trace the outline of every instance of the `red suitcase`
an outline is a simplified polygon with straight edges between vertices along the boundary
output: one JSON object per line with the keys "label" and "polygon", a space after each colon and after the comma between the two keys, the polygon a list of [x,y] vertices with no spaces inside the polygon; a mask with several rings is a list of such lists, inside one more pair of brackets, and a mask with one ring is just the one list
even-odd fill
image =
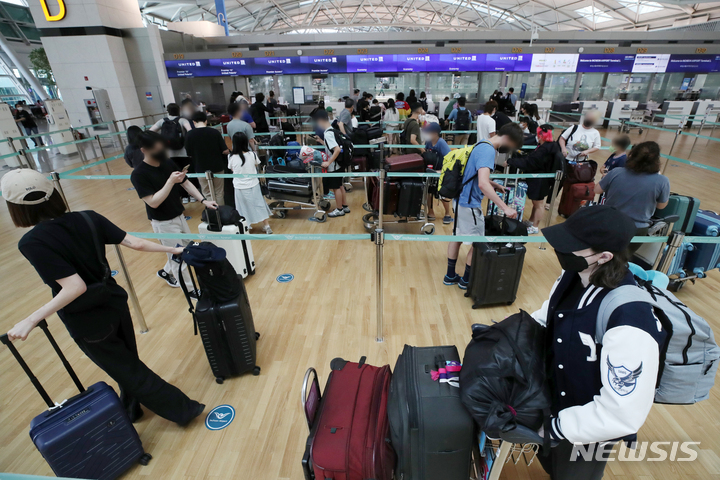
{"label": "red suitcase", "polygon": [[354,172],[368,172],[367,165],[367,158],[364,156],[361,156],[352,158],[351,171]]}
{"label": "red suitcase", "polygon": [[307,384],[314,369],[308,369],[303,386],[303,407],[310,431],[302,464],[306,480],[317,480],[392,480],[396,457],[390,443],[390,435],[387,411],[387,402],[391,377],[390,366],[377,367],[364,364],[366,357],[362,357],[359,363],[348,362],[338,357],[331,362],[331,372],[322,397],[316,375],[311,384]]}
{"label": "red suitcase", "polygon": [[[385,180],[384,205],[383,214],[393,215],[397,212],[400,195],[400,183],[396,181]],[[372,177],[368,179],[368,191],[370,195],[370,201],[373,211],[378,212],[379,210],[379,190],[377,187],[378,180]]]}
{"label": "red suitcase", "polygon": [[568,185],[566,184],[563,189],[560,202],[558,209],[558,213],[562,216],[567,218],[583,206],[594,199],[595,195],[594,191],[595,185],[594,181],[589,183],[579,183]]}
{"label": "red suitcase", "polygon": [[389,157],[385,160],[388,166],[390,172],[425,172],[426,168],[425,162],[421,154],[415,153]]}

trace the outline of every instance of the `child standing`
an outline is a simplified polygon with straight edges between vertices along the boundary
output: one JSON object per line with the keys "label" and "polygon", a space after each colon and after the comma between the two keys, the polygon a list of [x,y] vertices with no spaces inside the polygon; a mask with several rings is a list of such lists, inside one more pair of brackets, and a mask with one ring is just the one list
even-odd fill
{"label": "child standing", "polygon": [[624,167],[627,159],[627,150],[631,144],[631,141],[628,135],[621,135],[613,138],[612,144],[614,151],[605,163],[601,173],[603,177],[610,171],[615,168]]}
{"label": "child standing", "polygon": [[[273,233],[268,220],[271,212],[264,200],[258,178],[234,178],[233,183],[235,194],[235,203],[237,211],[243,216],[250,225],[262,222],[265,233],[269,235]],[[234,174],[257,174],[256,166],[260,164],[260,160],[254,151],[250,149],[248,136],[240,131],[232,136],[232,150],[229,159],[229,167]]]}

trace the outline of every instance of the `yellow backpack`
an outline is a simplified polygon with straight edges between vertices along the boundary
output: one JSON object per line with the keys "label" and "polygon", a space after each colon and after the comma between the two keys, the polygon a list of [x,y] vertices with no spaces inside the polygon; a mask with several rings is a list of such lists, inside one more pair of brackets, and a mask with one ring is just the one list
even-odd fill
{"label": "yellow backpack", "polygon": [[464,175],[464,171],[472,151],[477,144],[453,150],[444,157],[441,173],[438,185],[438,195],[444,198],[451,199],[457,198],[460,194],[464,186],[462,181]]}

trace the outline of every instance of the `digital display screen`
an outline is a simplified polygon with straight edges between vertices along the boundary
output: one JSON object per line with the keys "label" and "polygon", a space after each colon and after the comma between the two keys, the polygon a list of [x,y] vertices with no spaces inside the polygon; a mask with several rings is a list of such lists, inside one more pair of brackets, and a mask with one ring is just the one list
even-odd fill
{"label": "digital display screen", "polygon": [[485,65],[483,71],[530,71],[532,60],[532,54],[485,54]]}
{"label": "digital display screen", "polygon": [[455,54],[450,56],[449,62],[454,64],[452,71],[465,72],[475,72],[484,71],[485,67],[485,54]]}
{"label": "digital display screen", "polygon": [[530,71],[540,73],[540,72],[567,73],[575,73],[578,62],[579,54],[532,54],[532,63]]}
{"label": "digital display screen", "polygon": [[437,57],[437,55],[417,54],[407,55],[403,54],[395,55],[396,72],[427,72],[430,67],[433,57]]}
{"label": "digital display screen", "polygon": [[207,60],[175,60],[171,61],[164,61],[169,78],[186,78],[208,76],[212,76],[216,75],[210,68]]}
{"label": "digital display screen", "polygon": [[577,72],[599,72],[622,73],[627,73],[631,72],[635,61],[635,55],[611,54],[580,54],[577,66]]}
{"label": "digital display screen", "polygon": [[347,69],[345,56],[302,56],[300,59],[300,63],[305,69],[305,73],[319,73],[323,74],[330,73],[346,73]]}
{"label": "digital display screen", "polygon": [[717,71],[718,69],[717,60],[717,55],[681,55],[671,54],[665,71],[669,73],[678,72],[692,72],[703,73]]}
{"label": "digital display screen", "polygon": [[347,67],[346,68],[347,73],[353,73],[396,72],[395,55],[348,55],[346,58]]}
{"label": "digital display screen", "polygon": [[636,55],[632,70],[633,73],[665,73],[670,57],[670,54],[639,54]]}
{"label": "digital display screen", "polygon": [[213,59],[207,60],[209,63],[209,71],[212,71],[214,75],[225,76],[247,75],[251,75],[255,72],[253,68],[254,64],[253,59],[235,58],[231,59]]}

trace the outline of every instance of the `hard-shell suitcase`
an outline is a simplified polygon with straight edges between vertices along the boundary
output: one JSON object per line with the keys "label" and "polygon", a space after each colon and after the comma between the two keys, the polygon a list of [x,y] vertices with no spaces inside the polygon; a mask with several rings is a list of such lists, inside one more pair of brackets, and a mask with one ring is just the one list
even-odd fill
{"label": "hard-shell suitcase", "polygon": [[424,182],[420,180],[414,180],[404,179],[400,186],[400,191],[396,213],[400,217],[417,217],[421,210],[423,201],[424,186]]}
{"label": "hard-shell suitcase", "polygon": [[[460,400],[458,382],[460,359],[456,346],[422,347],[405,346],[402,353],[398,358],[390,386],[388,413],[392,444],[398,456],[395,478],[418,480],[467,480],[470,476],[471,461],[474,437],[474,422]],[[433,371],[440,372],[439,368],[447,369],[446,378],[439,376],[438,380],[433,380]],[[446,362],[454,362],[452,370]]]}
{"label": "hard-shell suitcase", "polygon": [[523,245],[516,243],[509,247],[502,244],[474,243],[472,264],[469,284],[465,296],[473,299],[473,308],[478,308],[485,305],[498,304],[512,304],[516,298],[523,267],[526,249]]}
{"label": "hard-shell suitcase", "polygon": [[311,179],[299,178],[269,178],[267,183],[271,198],[277,200],[284,200],[294,202],[307,203],[311,203],[313,198],[312,185]]}
{"label": "hard-shell suitcase", "polygon": [[222,384],[226,378],[249,372],[259,376],[260,367],[256,365],[256,342],[260,335],[255,331],[252,313],[244,284],[241,280],[242,289],[240,295],[235,301],[216,303],[203,294],[194,309],[193,316],[196,327],[201,337],[210,366],[217,383]]}
{"label": "hard-shell suitcase", "polygon": [[[226,251],[227,257],[237,273],[245,278],[250,274],[255,274],[255,262],[251,242],[247,240],[233,241],[212,239],[213,243]],[[224,225],[221,231],[212,230],[210,226],[205,222],[201,222],[199,226],[199,234],[220,233],[227,235],[244,234],[249,233],[249,228],[246,222],[242,221],[239,225]]]}
{"label": "hard-shell suitcase", "polygon": [[[688,276],[685,271],[687,261],[688,257],[693,250],[695,250],[695,246],[688,242],[683,242],[676,251],[667,273],[667,275],[676,275],[681,278]],[[664,248],[667,250],[668,246]]]}
{"label": "hard-shell suitcase", "polygon": [[0,339],[10,350],[50,409],[31,420],[30,437],[57,477],[109,480],[116,479],[136,463],[147,465],[152,456],[144,452],[140,439],[115,391],[104,382],[97,382],[86,390],[83,386],[50,333],[46,321],[39,324],[71,377],[81,393],[59,404],[54,404],[51,399],[6,335],[2,335]]}
{"label": "hard-shell suitcase", "polygon": [[[720,268],[720,244],[716,243],[702,243],[698,242],[694,244],[694,249],[688,253],[685,267],[688,271],[701,276],[704,276],[706,272],[713,269]],[[711,236],[716,237],[720,235],[720,217],[717,213],[705,210],[699,210],[697,214],[691,234],[697,236]]]}
{"label": "hard-shell suitcase", "polygon": [[574,213],[587,203],[593,201],[595,195],[594,191],[595,185],[592,181],[591,183],[581,183],[569,184],[565,183],[562,192],[560,203],[558,208],[558,212],[561,216],[568,217]]}
{"label": "hard-shell suitcase", "polygon": [[660,218],[677,215],[681,218],[674,224],[674,229],[688,234],[692,231],[700,204],[700,200],[694,197],[675,194],[674,193],[669,196],[668,204],[664,209],[656,210],[654,216]]}
{"label": "hard-shell suitcase", "polygon": [[303,386],[303,407],[310,431],[302,464],[306,480],[317,480],[333,479],[340,480],[392,480],[396,456],[391,446],[387,410],[389,387],[392,375],[389,365],[378,367],[367,365],[363,356],[359,363],[348,362],[340,358],[332,360],[330,373],[322,397],[316,375],[312,383],[308,385],[309,378],[314,369],[308,369]]}
{"label": "hard-shell suitcase", "polygon": [[379,138],[384,135],[383,134],[383,125],[381,124],[371,125],[366,131],[368,140],[373,140]]}
{"label": "hard-shell suitcase", "polygon": [[[396,181],[391,181],[385,180],[385,186],[384,197],[383,201],[384,205],[383,213],[386,214],[392,215],[396,213],[398,209],[400,193],[400,183]],[[372,191],[372,199],[371,204],[374,211],[379,211],[379,190],[377,187],[378,180],[371,177],[368,183],[372,183],[373,185],[370,190]]]}
{"label": "hard-shell suitcase", "polygon": [[387,157],[385,160],[390,172],[425,172],[426,168],[422,155],[415,153]]}

